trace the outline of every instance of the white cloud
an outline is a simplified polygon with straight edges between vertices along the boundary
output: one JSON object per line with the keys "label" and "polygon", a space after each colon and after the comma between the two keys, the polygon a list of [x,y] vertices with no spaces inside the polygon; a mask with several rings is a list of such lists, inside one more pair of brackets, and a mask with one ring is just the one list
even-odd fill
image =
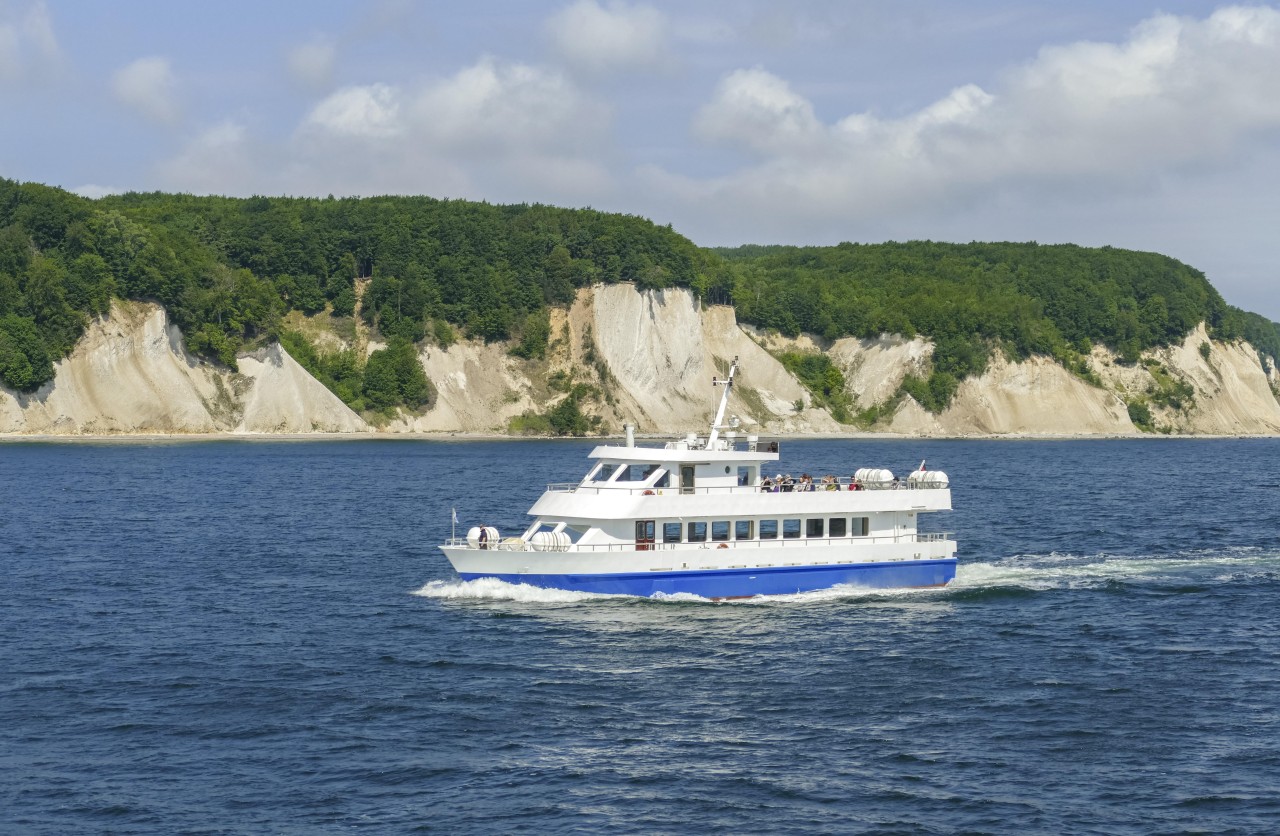
{"label": "white cloud", "polygon": [[792,90],[786,82],[760,68],[734,71],[720,83],[713,100],[700,111],[694,122],[694,133],[704,141],[738,147],[764,155],[779,153],[809,144],[824,133],[824,128],[816,118],[812,104]]}
{"label": "white cloud", "polygon": [[287,63],[290,74],[296,81],[314,88],[324,88],[329,86],[332,81],[337,53],[336,45],[329,38],[317,37],[311,41],[297,46],[290,50]]}
{"label": "white cloud", "polygon": [[279,180],[273,173],[278,170],[279,160],[271,158],[250,142],[246,125],[228,120],[209,127],[189,141],[180,154],[159,166],[159,173],[166,187],[199,194],[243,195],[269,193],[269,185]]}
{"label": "white cloud", "polygon": [[609,117],[608,110],[583,94],[562,74],[542,68],[516,63],[505,63],[487,58],[453,76],[422,88],[411,107],[416,130],[438,147],[469,154],[497,149],[572,149],[595,143]]}
{"label": "white cloud", "polygon": [[179,117],[179,109],[176,98],[176,81],[168,59],[156,56],[139,59],[117,71],[112,77],[111,88],[117,100],[153,121],[163,123],[175,123]]}
{"label": "white cloud", "polygon": [[121,194],[125,192],[125,189],[112,186],[106,186],[95,184],[85,184],[80,186],[69,189],[74,193],[83,197],[91,199],[96,199],[111,195]]}
{"label": "white cloud", "polygon": [[0,82],[45,81],[59,73],[63,64],[63,59],[45,3],[41,0],[28,6],[24,13],[18,16],[9,17],[9,6],[0,6]]}
{"label": "white cloud", "polygon": [[340,88],[315,105],[284,144],[255,143],[244,125],[229,122],[193,138],[179,154],[159,168],[165,188],[218,193],[366,194],[411,193],[505,201],[588,203],[611,191],[614,183],[605,164],[610,109],[580,91],[561,73],[545,68],[486,58],[452,75],[413,87],[376,84]]}
{"label": "white cloud", "polygon": [[400,119],[400,93],[394,88],[381,84],[364,86],[346,87],[335,92],[319,103],[306,118],[303,129],[316,129],[335,136],[356,137],[375,139],[392,137],[401,133],[403,129]]}
{"label": "white cloud", "polygon": [[628,69],[642,69],[660,67],[670,60],[667,47],[669,23],[662,13],[650,6],[612,2],[605,8],[594,0],[579,0],[555,14],[547,21],[547,32],[554,51],[566,63],[590,72],[600,73]]}
{"label": "white cloud", "polygon": [[941,202],[973,204],[996,199],[1009,190],[1025,194],[1052,183],[1056,189],[1088,188],[1100,194],[1141,185],[1172,170],[1230,164],[1258,136],[1280,133],[1280,10],[1229,6],[1202,20],[1160,15],[1141,23],[1122,44],[1083,42],[1043,49],[1033,61],[1010,71],[989,92],[975,85],[960,86],[929,106],[893,119],[862,111],[830,124],[817,119],[812,104],[783,80],[759,68],[729,73],[693,122],[696,136],[708,143],[753,153],[753,163],[727,176],[702,180],[648,168],[643,176],[656,191],[709,208],[718,206],[739,219],[789,216],[794,223],[875,218],[886,212],[931,211]]}

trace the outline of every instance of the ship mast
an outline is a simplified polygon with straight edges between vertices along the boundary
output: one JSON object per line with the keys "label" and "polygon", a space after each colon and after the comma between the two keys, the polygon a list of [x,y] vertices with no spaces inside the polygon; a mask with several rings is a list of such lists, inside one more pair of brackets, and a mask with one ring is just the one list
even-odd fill
{"label": "ship mast", "polygon": [[706,447],[708,449],[713,449],[718,439],[719,432],[723,420],[733,383],[733,379],[737,369],[738,359],[735,355],[726,379],[722,380],[713,377],[713,385],[718,386],[722,384],[725,388],[715,415],[712,421]]}

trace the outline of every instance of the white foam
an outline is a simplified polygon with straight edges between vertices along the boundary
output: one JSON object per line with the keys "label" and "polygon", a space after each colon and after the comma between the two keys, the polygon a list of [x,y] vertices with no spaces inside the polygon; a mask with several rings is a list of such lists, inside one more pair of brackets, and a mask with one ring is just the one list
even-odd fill
{"label": "white foam", "polygon": [[763,596],[737,601],[734,603],[767,604],[808,604],[831,601],[868,600],[918,599],[922,596],[931,596],[945,591],[944,587],[930,588],[875,588],[853,585],[840,584],[827,588],[790,594]]}
{"label": "white foam", "polygon": [[1231,553],[1213,552],[1191,553],[1180,556],[1118,556],[1102,554],[1092,556],[1050,555],[1023,555],[996,562],[962,563],[958,566],[957,577],[946,589],[953,590],[1012,587],[1040,590],[1063,588],[1093,588],[1112,581],[1134,580],[1198,582],[1214,581],[1223,582],[1244,580],[1280,571],[1280,555],[1273,552],[1261,552],[1239,556],[1244,549]]}
{"label": "white foam", "polygon": [[882,601],[887,602],[943,600],[954,592],[1009,587],[1040,591],[1056,589],[1088,589],[1123,580],[1146,580],[1156,582],[1211,583],[1243,582],[1280,573],[1280,552],[1251,549],[1191,553],[1178,556],[1121,556],[1102,554],[1088,556],[1056,554],[1015,556],[995,562],[959,563],[956,577],[947,587],[883,589],[846,585],[800,593],[716,601],[690,593],[658,593],[648,599],[628,595],[581,592],[513,584],[489,578],[469,581],[432,581],[411,594],[442,600],[481,600],[544,604],[587,603],[622,600],[677,604],[748,605],[804,605],[842,601]]}
{"label": "white foam", "polygon": [[512,584],[492,578],[483,578],[470,581],[432,581],[411,594],[423,597],[447,600],[494,600],[536,603],[571,603],[595,601],[631,597],[626,596],[543,588],[522,584]]}

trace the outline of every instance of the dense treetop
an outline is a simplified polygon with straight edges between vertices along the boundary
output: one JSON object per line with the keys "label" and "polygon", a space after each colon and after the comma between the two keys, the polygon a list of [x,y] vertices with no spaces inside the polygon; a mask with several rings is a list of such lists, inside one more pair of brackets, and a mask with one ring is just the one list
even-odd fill
{"label": "dense treetop", "polygon": [[998,344],[1017,359],[1034,354],[1053,355],[1068,367],[1082,372],[1081,358],[1095,343],[1108,346],[1132,363],[1144,349],[1181,342],[1200,321],[1206,322],[1213,335],[1221,339],[1248,338],[1261,351],[1280,358],[1280,325],[1227,305],[1201,272],[1164,255],[1116,249],[1028,243],[955,243],[915,242],[860,245],[845,243],[831,247],[751,246],[714,250],[729,263],[735,277],[732,296],[740,319],[791,334],[804,331],[832,338],[847,335],[871,337],[884,333],[926,334],[937,345],[933,374],[929,381],[908,381],[908,391],[932,410],[945,406],[960,379],[983,370],[991,347]]}
{"label": "dense treetop", "polygon": [[1107,344],[1131,360],[1144,348],[1179,341],[1202,319],[1221,338],[1247,337],[1264,352],[1280,356],[1280,325],[1227,306],[1200,272],[1165,256],[1106,248],[1001,243],[960,245],[917,242],[806,248],[749,246],[730,250],[702,250],[672,230],[638,217],[534,205],[504,206],[418,197],[241,199],[153,193],[88,200],[58,189],[0,179],[0,381],[29,392],[52,376],[52,361],[70,352],[90,316],[106,312],[113,296],[160,301],[183,330],[190,348],[234,368],[236,351],[266,338],[283,337],[294,353],[307,354],[297,335],[281,333],[281,316],[289,310],[351,317],[361,281],[361,315],[393,345],[368,368],[362,358],[309,356],[309,364],[350,402],[365,409],[429,403],[429,386],[411,375],[409,344],[429,338],[447,343],[456,331],[487,340],[513,340],[513,353],[541,357],[547,344],[547,308],[570,303],[577,289],[598,282],[632,281],[643,287],[685,286],[709,301],[734,303],[742,320],[790,334],[806,331],[830,338],[891,332],[926,335],[937,342],[934,379],[916,382],[918,396],[934,405],[945,401],[957,380],[982,368],[995,345],[1017,355],[1051,354],[1069,363],[1092,344]]}

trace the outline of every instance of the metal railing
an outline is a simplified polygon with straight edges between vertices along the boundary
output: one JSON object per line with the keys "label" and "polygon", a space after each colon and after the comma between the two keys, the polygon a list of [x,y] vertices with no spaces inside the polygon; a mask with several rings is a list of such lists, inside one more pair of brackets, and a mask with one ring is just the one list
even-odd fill
{"label": "metal railing", "polygon": [[[626,487],[617,483],[548,483],[547,492],[555,493],[559,492],[593,494],[666,495],[707,495],[779,493],[833,493],[850,490],[851,480],[840,478],[833,486],[817,483],[804,490],[798,484],[790,490],[773,488],[766,490],[760,484],[744,486],[696,486],[692,488],[670,487],[648,487],[644,486]],[[863,485],[859,491],[914,490],[946,490],[950,488],[929,487],[901,480],[893,484],[885,485]]]}
{"label": "metal railing", "polygon": [[[548,549],[546,553],[559,552],[615,552],[726,549],[792,548],[819,545],[853,545],[944,542],[950,539],[951,532],[929,532],[925,533],[817,538],[813,537],[715,541],[688,541],[669,543],[638,544],[634,542],[619,542],[603,544],[570,544],[567,548],[555,550]],[[510,538],[506,541],[488,544],[486,551],[536,551],[529,542],[516,538]],[[455,537],[446,540],[445,545],[449,547],[476,549],[464,538]]]}

